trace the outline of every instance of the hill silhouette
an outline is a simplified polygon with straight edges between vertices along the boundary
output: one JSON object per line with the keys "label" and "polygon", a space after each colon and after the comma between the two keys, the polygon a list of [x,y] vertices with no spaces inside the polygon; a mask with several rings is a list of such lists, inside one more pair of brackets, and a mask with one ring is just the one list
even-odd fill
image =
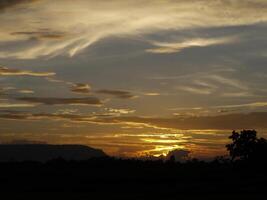
{"label": "hill silhouette", "polygon": [[[226,157],[218,157],[213,160],[208,162],[190,158],[186,160],[188,153],[187,151],[176,151],[170,152],[169,160],[154,160],[122,159],[106,156],[102,151],[78,145],[0,145],[0,155],[6,159],[11,155],[15,156],[21,160],[37,160],[39,156],[43,159],[54,158],[45,162],[29,161],[18,161],[0,162],[0,179],[1,197],[7,197],[6,199],[66,199],[121,199],[125,200],[146,199],[159,199],[163,200],[178,199],[198,199],[201,197],[207,199],[264,199],[267,195],[267,186],[266,182],[267,178],[267,141],[263,138],[258,138],[255,130],[244,130],[239,133],[234,131],[230,137],[232,143],[225,145],[230,155]],[[177,157],[184,159],[177,162]],[[92,156],[88,159],[84,159],[90,156]]]}
{"label": "hill silhouette", "polygon": [[60,158],[66,160],[86,160],[95,157],[103,157],[108,156],[101,150],[92,148],[87,146],[79,145],[61,145],[41,144],[2,144],[0,147],[0,162],[17,161],[17,162],[26,161],[34,161],[45,162],[54,159]]}

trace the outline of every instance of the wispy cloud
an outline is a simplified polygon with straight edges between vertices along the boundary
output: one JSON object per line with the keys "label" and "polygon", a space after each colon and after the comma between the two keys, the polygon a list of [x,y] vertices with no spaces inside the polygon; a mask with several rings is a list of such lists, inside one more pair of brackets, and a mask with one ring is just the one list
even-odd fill
{"label": "wispy cloud", "polygon": [[163,80],[171,82],[172,84],[177,86],[172,87],[176,90],[184,91],[189,93],[203,95],[215,94],[221,97],[251,97],[256,96],[257,91],[260,91],[261,89],[252,85],[251,86],[251,82],[243,80],[238,76],[237,71],[230,68],[225,67],[225,69],[221,68],[225,66],[220,66],[220,69],[212,68],[211,70],[204,72],[189,73],[187,74],[175,76],[170,76],[152,77],[151,80]]}
{"label": "wispy cloud", "polygon": [[17,91],[22,94],[32,94],[35,92],[32,90],[27,89],[24,89]]}
{"label": "wispy cloud", "polygon": [[242,108],[247,107],[254,108],[261,107],[265,107],[267,106],[267,102],[251,102],[253,103],[240,104],[230,105],[214,106],[216,108]]}
{"label": "wispy cloud", "polygon": [[226,44],[232,43],[236,41],[236,38],[232,37],[227,37],[223,38],[202,38],[190,39],[185,41],[179,42],[152,42],[152,45],[156,46],[154,47],[156,48],[147,49],[146,52],[159,54],[163,54],[174,53],[182,51],[184,49],[190,48],[193,47],[203,47],[215,45]]}
{"label": "wispy cloud", "polygon": [[192,74],[192,73],[185,74],[179,75],[162,76],[158,76],[148,77],[148,79],[157,80],[177,80],[192,79],[196,81],[195,78],[198,78],[207,77],[211,75],[223,73],[232,73],[236,72],[236,69],[227,67],[228,66],[223,66],[219,68],[213,68],[206,72],[199,71]]}
{"label": "wispy cloud", "polygon": [[209,88],[201,88],[186,86],[180,86],[176,87],[176,89],[184,91],[191,93],[197,94],[208,95],[212,93],[212,90]]}
{"label": "wispy cloud", "polygon": [[35,72],[27,70],[12,69],[5,67],[1,67],[0,65],[0,76],[28,76],[45,77],[53,76],[56,74],[53,72]]}
{"label": "wispy cloud", "polygon": [[77,93],[85,94],[89,94],[91,90],[91,86],[87,84],[81,83],[76,83],[78,84],[74,84],[71,88],[71,91]]}
{"label": "wispy cloud", "polygon": [[23,108],[34,107],[37,105],[30,103],[0,103],[0,108]]}
{"label": "wispy cloud", "polygon": [[244,92],[230,92],[222,93],[222,96],[225,97],[238,97],[236,98],[243,97],[251,97],[256,96],[254,94],[246,91]]}
{"label": "wispy cloud", "polygon": [[154,92],[145,92],[147,93],[142,93],[146,96],[160,96],[161,94],[162,93]]}
{"label": "wispy cloud", "polygon": [[[240,1],[236,0],[222,1],[187,0],[177,1],[159,1],[161,0],[150,1],[142,0],[138,1],[122,0],[104,2],[77,0],[75,2],[68,0],[58,0],[56,10],[52,1],[47,0],[43,0],[33,4],[23,4],[24,11],[12,9],[1,15],[0,27],[1,25],[0,41],[5,43],[5,48],[0,48],[0,58],[10,58],[31,59],[43,56],[50,57],[60,55],[66,55],[73,56],[88,47],[103,39],[118,36],[126,36],[135,37],[152,33],[157,33],[161,31],[172,31],[210,27],[218,27],[249,24],[267,21],[267,4],[265,0],[260,0],[254,1],[250,0]],[[150,51],[156,53],[167,53],[194,46],[204,46],[228,42],[224,39],[198,39],[192,38],[187,41],[172,44],[161,42],[154,44],[159,47]],[[13,1],[1,1],[1,5],[2,9],[23,2],[31,2],[30,0],[26,1],[11,0]],[[33,37],[43,39],[32,40]],[[16,48],[12,45],[17,42]],[[32,20],[36,19],[37,23]]]}
{"label": "wispy cloud", "polygon": [[51,40],[52,39],[56,40],[63,39],[65,36],[66,38],[66,33],[62,32],[55,32],[51,31],[48,29],[42,29],[38,31],[36,31],[14,32],[11,33],[11,35],[19,35],[31,38],[31,40],[43,40],[47,39]]}
{"label": "wispy cloud", "polygon": [[[200,116],[215,116],[219,113],[225,114],[226,113],[245,113],[253,111],[263,111],[264,108],[267,108],[267,102],[263,101],[255,102],[239,104],[230,104],[220,105],[201,107],[184,107],[172,108],[168,110],[175,111],[174,115],[177,116],[181,117]],[[242,94],[238,96],[236,97],[243,97]],[[236,96],[232,96],[230,97],[234,97]]]}
{"label": "wispy cloud", "polygon": [[107,112],[122,114],[131,114],[135,112],[135,110],[130,109],[126,108],[128,109],[122,108],[118,109],[112,108],[106,108],[105,110],[109,111]]}
{"label": "wispy cloud", "polygon": [[231,78],[227,78],[220,75],[210,75],[206,78],[213,80],[222,84],[234,87],[239,89],[246,90],[249,88],[242,82],[236,79]]}
{"label": "wispy cloud", "polygon": [[150,117],[134,116],[122,117],[90,115],[70,114],[43,113],[8,113],[0,114],[0,119],[19,120],[40,120],[44,119],[55,120],[65,120],[75,122],[95,124],[102,125],[117,125],[136,126],[140,126],[163,130],[208,130],[222,130],[245,129],[243,128],[252,129],[256,129],[267,128],[266,120],[267,120],[267,112],[262,112],[260,113],[251,113],[245,114],[241,113],[229,114],[213,116],[193,116],[185,118],[174,117],[170,118]]}

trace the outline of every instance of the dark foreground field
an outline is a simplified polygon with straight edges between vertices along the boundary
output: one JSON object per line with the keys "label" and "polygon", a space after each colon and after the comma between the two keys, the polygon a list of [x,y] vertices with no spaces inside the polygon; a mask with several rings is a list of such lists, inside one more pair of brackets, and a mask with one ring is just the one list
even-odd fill
{"label": "dark foreground field", "polygon": [[74,199],[160,199],[198,199],[204,197],[208,199],[265,199],[267,192],[267,177],[266,164],[262,164],[258,165],[245,163],[221,163],[217,161],[206,163],[205,162],[193,161],[182,164],[173,162],[153,161],[121,160],[110,158],[99,158],[86,161],[66,161],[59,159],[43,163],[38,162],[0,163],[0,170],[1,174],[0,179],[1,197],[5,197],[4,199]]}

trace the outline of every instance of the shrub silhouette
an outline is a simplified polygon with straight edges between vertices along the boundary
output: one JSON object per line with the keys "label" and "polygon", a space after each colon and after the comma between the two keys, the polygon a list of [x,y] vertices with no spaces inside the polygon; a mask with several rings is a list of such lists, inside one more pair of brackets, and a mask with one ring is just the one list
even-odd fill
{"label": "shrub silhouette", "polygon": [[266,155],[267,145],[267,140],[263,138],[257,138],[257,132],[254,130],[244,130],[239,133],[235,131],[233,131],[231,136],[228,138],[233,140],[231,144],[227,144],[226,147],[229,152],[232,161],[240,160],[245,161],[259,161],[264,159]]}

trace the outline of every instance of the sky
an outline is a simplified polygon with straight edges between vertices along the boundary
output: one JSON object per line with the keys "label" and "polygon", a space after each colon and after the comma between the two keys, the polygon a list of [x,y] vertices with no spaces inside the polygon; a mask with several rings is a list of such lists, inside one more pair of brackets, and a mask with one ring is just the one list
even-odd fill
{"label": "sky", "polygon": [[267,0],[261,0],[121,0],[99,1],[89,0],[0,0],[0,143],[40,143],[63,144],[81,144],[103,149],[107,154],[117,156],[137,156],[166,154],[173,149],[187,150],[194,157],[208,157],[225,154],[225,144],[230,142],[228,138],[232,130],[249,129],[256,129],[261,137],[267,136],[267,39]]}

